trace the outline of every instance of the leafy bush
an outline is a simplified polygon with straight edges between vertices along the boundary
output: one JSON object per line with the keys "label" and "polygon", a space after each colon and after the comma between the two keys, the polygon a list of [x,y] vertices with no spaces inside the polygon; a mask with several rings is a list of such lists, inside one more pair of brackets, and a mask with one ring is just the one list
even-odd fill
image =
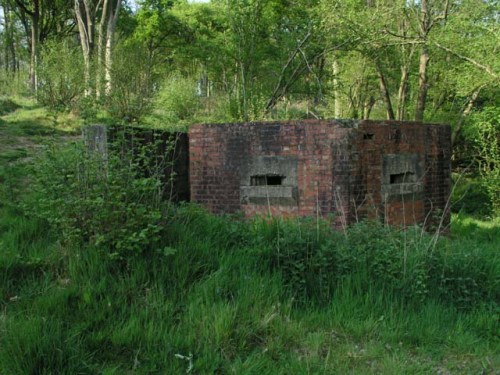
{"label": "leafy bush", "polygon": [[184,127],[196,121],[196,116],[200,106],[200,102],[195,90],[196,86],[195,80],[183,76],[179,73],[171,73],[164,81],[155,99],[152,121],[156,122],[159,126],[177,129]]}
{"label": "leafy bush", "polygon": [[136,121],[142,118],[151,112],[152,101],[155,90],[156,73],[154,69],[150,54],[140,42],[132,40],[118,45],[117,45],[113,54],[113,61],[111,73],[112,83],[111,89],[106,98],[106,105],[113,117],[130,122]]}
{"label": "leafy bush", "polygon": [[165,218],[160,199],[161,191],[161,183],[158,173],[145,176],[141,168],[144,162],[141,158],[141,153],[133,155],[127,152],[120,154],[111,152],[103,157],[98,155],[86,152],[82,145],[78,144],[65,149],[50,148],[40,160],[34,173],[33,192],[27,207],[35,215],[45,219],[57,229],[64,241],[89,244],[104,250],[113,256],[121,257],[153,250],[161,241],[162,223]]}
{"label": "leafy bush", "polygon": [[75,47],[70,46],[67,42],[63,42],[50,41],[45,43],[41,53],[40,63],[38,69],[38,81],[37,98],[40,103],[54,109],[65,109],[70,108],[76,104],[77,100],[84,90],[83,68],[83,64],[80,51]]}
{"label": "leafy bush", "polygon": [[484,183],[479,178],[473,179],[463,177],[461,178],[456,178],[457,182],[454,187],[451,198],[452,205],[451,206],[451,210],[456,213],[460,212],[466,214],[473,215],[477,217],[489,217],[493,212],[489,193]]}
{"label": "leafy bush", "polygon": [[433,258],[429,258],[427,264],[430,270],[435,271],[429,274],[429,278],[441,299],[462,309],[471,309],[490,299],[498,299],[498,292],[495,287],[494,278],[490,271],[491,262],[488,261],[481,252],[471,253],[470,252],[464,253],[459,252],[446,255],[442,253],[433,254]]}
{"label": "leafy bush", "polygon": [[496,107],[487,107],[478,112],[473,114],[469,125],[464,131],[464,136],[468,142],[472,145],[472,153],[476,161],[482,179],[482,183],[489,196],[489,200],[492,208],[496,214],[500,214],[500,117],[500,109]]}
{"label": "leafy bush", "polygon": [[287,289],[298,303],[327,303],[341,290],[346,287],[356,294],[370,295],[375,291],[410,304],[418,304],[430,299],[445,301],[461,309],[474,309],[478,304],[498,298],[498,291],[495,286],[498,260],[486,251],[449,251],[446,238],[434,245],[433,238],[418,228],[411,228],[403,232],[376,222],[364,222],[349,228],[345,234],[329,232],[326,225],[309,221],[290,221],[276,220],[270,223],[262,223],[257,226],[256,239],[258,245],[266,248],[260,254],[271,269],[280,273]]}
{"label": "leafy bush", "polygon": [[256,248],[261,248],[260,253],[266,260],[272,271],[281,273],[284,283],[292,292],[293,297],[298,301],[303,302],[313,299],[317,301],[323,301],[331,296],[336,279],[336,268],[335,249],[327,246],[335,241],[329,240],[338,237],[340,233],[328,233],[329,229],[323,221],[318,228],[315,221],[307,219],[303,219],[299,221],[275,220],[269,222],[258,219],[254,222],[253,233]]}
{"label": "leafy bush", "polygon": [[0,98],[0,116],[3,116],[12,112],[13,112],[19,108],[20,108],[20,105],[8,98]]}

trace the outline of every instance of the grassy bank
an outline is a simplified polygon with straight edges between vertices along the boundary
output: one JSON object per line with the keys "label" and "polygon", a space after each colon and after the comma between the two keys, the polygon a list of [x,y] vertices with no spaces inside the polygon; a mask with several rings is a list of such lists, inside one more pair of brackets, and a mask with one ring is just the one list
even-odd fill
{"label": "grassy bank", "polygon": [[[498,254],[494,247],[499,238],[499,228],[483,229],[477,221],[469,228],[459,228],[468,240],[461,238],[441,241],[434,253],[446,258],[441,262],[434,259],[437,272],[447,274],[434,284],[429,279],[430,273],[421,271],[421,277],[410,276],[406,281],[402,274],[403,258],[388,253],[382,242],[401,240],[399,233],[376,235],[383,228],[360,225],[347,234],[315,241],[308,224],[279,222],[240,224],[226,218],[215,218],[192,207],[184,207],[173,214],[168,228],[171,253],[154,253],[124,261],[115,261],[94,248],[65,248],[43,223],[10,212],[1,229],[1,327],[0,364],[2,373],[123,373],[128,370],[137,373],[180,373],[191,368],[193,373],[414,373],[419,372],[492,373],[498,365],[498,292],[494,278],[498,273]],[[360,232],[368,233],[377,246],[364,250],[364,240],[359,239]],[[308,249],[322,250],[324,258],[337,257],[337,263],[312,256]],[[416,237],[408,236],[407,251],[420,251],[412,242]],[[408,265],[407,273],[419,272],[418,265]],[[394,279],[385,277],[388,271],[392,271]],[[375,266],[366,263],[369,259],[379,263]],[[320,274],[330,269],[338,273]],[[296,239],[297,229],[304,235]]]}
{"label": "grassy bank", "polygon": [[[202,374],[415,373],[494,373],[499,366],[499,323],[500,219],[485,221],[462,215],[453,216],[451,236],[437,241],[417,228],[404,232],[375,223],[362,223],[342,233],[331,232],[326,224],[312,220],[263,220],[243,221],[236,217],[215,217],[193,205],[171,206],[143,196],[155,189],[146,178],[133,179],[121,169],[109,171],[106,181],[85,180],[86,191],[78,183],[71,159],[54,150],[50,159],[31,158],[38,148],[27,148],[25,154],[2,159],[0,219],[0,374],[151,374]],[[68,141],[65,134],[56,131],[42,139],[28,137],[33,144]],[[11,118],[4,116],[3,135],[16,136],[10,129],[17,129]],[[131,218],[132,226],[124,225],[123,217]],[[108,204],[98,199],[105,191]],[[46,170],[52,170],[50,178],[42,178]]]}

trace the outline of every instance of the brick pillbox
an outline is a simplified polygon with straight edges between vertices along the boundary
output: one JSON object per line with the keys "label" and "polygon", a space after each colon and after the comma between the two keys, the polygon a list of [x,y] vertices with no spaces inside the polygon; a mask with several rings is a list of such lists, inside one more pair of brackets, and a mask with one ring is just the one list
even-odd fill
{"label": "brick pillbox", "polygon": [[298,121],[204,125],[193,125],[189,131],[189,170],[190,200],[200,204],[215,214],[243,212],[245,216],[264,215],[333,217],[334,226],[343,227],[365,218],[378,218],[389,224],[403,226],[418,224],[427,226],[440,225],[444,228],[448,225],[450,217],[448,203],[451,181],[451,146],[449,126],[408,122],[359,120],[305,120]]}

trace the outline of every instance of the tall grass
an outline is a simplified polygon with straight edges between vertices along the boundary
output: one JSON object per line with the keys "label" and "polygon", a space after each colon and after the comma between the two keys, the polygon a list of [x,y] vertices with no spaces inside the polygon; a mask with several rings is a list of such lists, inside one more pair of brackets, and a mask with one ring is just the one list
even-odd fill
{"label": "tall grass", "polygon": [[[45,219],[39,219],[21,198],[19,203],[2,200],[0,230],[0,374],[171,373],[295,374],[308,373],[492,373],[498,364],[499,258],[497,246],[500,236],[498,224],[487,224],[460,216],[454,217],[451,237],[435,242],[417,227],[404,232],[375,223],[362,223],[347,230],[345,234],[332,232],[326,224],[312,220],[261,220],[245,221],[237,217],[214,217],[193,204],[161,207],[161,236],[140,252],[119,258],[110,256],[98,243],[78,240],[61,241],[61,233]],[[22,178],[22,171],[7,178]]]}
{"label": "tall grass", "polygon": [[[444,358],[457,356],[460,360],[451,360],[447,368],[456,370],[465,361],[464,374],[472,368],[488,370],[498,343],[498,306],[494,300],[487,298],[464,310],[461,301],[444,300],[440,291],[430,292],[427,298],[408,296],[405,291],[395,287],[384,278],[371,281],[367,271],[372,267],[358,259],[352,269],[341,276],[332,274],[327,279],[336,279],[328,296],[304,293],[288,276],[287,271],[274,264],[277,248],[260,249],[261,239],[255,239],[255,231],[263,231],[263,225],[276,226],[283,223],[258,223],[251,227],[238,223],[239,229],[230,229],[234,222],[226,218],[214,218],[193,206],[178,209],[169,227],[170,243],[178,252],[167,256],[158,254],[143,258],[136,257],[125,265],[92,248],[77,248],[65,253],[49,235],[43,222],[26,224],[29,219],[12,220],[2,237],[2,303],[0,367],[2,373],[122,373],[128,369],[140,373],[181,373],[192,367],[194,373],[248,373],[389,372],[432,371],[441,366]],[[354,228],[345,245],[349,247],[361,228]],[[7,247],[21,250],[8,252]],[[290,234],[283,228],[284,238]]]}

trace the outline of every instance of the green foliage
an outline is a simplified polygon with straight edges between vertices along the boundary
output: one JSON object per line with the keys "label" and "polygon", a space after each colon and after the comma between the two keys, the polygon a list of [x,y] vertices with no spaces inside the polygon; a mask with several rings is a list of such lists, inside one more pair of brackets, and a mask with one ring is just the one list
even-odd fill
{"label": "green foliage", "polygon": [[324,236],[329,230],[322,222],[318,228],[315,222],[310,220],[299,222],[275,220],[270,223],[263,221],[254,222],[254,237],[256,241],[255,247],[263,249],[261,253],[270,265],[270,269],[280,272],[286,285],[293,294],[294,298],[301,303],[308,302],[312,299],[318,301],[325,301],[330,298],[334,289],[336,278],[336,265],[335,250],[328,248],[328,244],[333,244],[341,234],[332,232],[328,239]]}
{"label": "green foliage", "polygon": [[491,206],[495,214],[500,214],[500,113],[500,109],[496,107],[487,107],[471,116],[470,123],[468,127],[464,130],[464,136],[468,143],[472,147],[471,153],[474,157],[482,179],[482,183],[488,194]]}
{"label": "green foliage", "polygon": [[[492,359],[498,338],[497,306],[498,294],[480,295],[485,278],[497,277],[499,260],[495,252],[498,230],[489,239],[479,227],[471,231],[461,219],[458,240],[446,240],[425,257],[426,264],[407,262],[407,284],[396,285],[404,270],[401,266],[404,242],[408,245],[408,255],[418,247],[415,242],[423,234],[399,232],[373,224],[362,224],[347,233],[333,233],[311,221],[292,222],[258,221],[249,224],[234,217],[214,217],[193,205],[183,205],[176,208],[167,224],[169,256],[154,251],[146,256],[130,258],[126,268],[93,247],[65,247],[57,244],[46,223],[18,212],[4,213],[0,233],[0,303],[3,307],[0,322],[0,371],[4,373],[122,373],[132,369],[139,373],[180,373],[189,370],[199,373],[228,372],[305,373],[312,371],[368,373],[375,368],[382,373],[428,372],[436,368],[445,368],[458,373],[493,371]],[[308,286],[321,286],[319,279],[331,283],[332,290],[322,289],[324,299],[318,305],[314,289],[304,289],[310,296],[298,293],[303,277]],[[335,255],[335,261],[314,255],[320,245],[325,252]],[[313,303],[299,304],[292,298],[306,298]],[[458,311],[454,306],[471,305],[472,309]],[[476,248],[475,254],[464,244],[464,240]],[[496,266],[495,274],[486,268]],[[277,254],[278,238],[281,255]]]}
{"label": "green foliage", "polygon": [[11,99],[6,97],[2,98],[4,97],[0,98],[0,116],[4,116],[5,115],[13,112],[20,108],[20,107],[21,106]]}
{"label": "green foliage", "polygon": [[163,216],[160,203],[161,183],[158,173],[146,177],[140,169],[145,161],[141,159],[141,154],[135,157],[130,154],[117,155],[111,152],[103,158],[85,151],[82,146],[77,144],[65,149],[50,148],[37,164],[32,188],[34,195],[28,205],[32,213],[36,216],[45,219],[58,230],[63,241],[67,243],[83,243],[100,248],[110,256],[120,257],[152,251],[161,239]]}
{"label": "green foliage", "polygon": [[142,42],[134,40],[130,40],[116,46],[114,53],[114,59],[111,72],[112,78],[112,88],[106,90],[106,106],[111,114],[116,118],[130,122],[136,121],[140,119],[150,112],[154,93],[154,86],[157,81],[156,73],[151,54]]}
{"label": "green foliage", "polygon": [[299,304],[328,303],[347,283],[354,293],[365,294],[375,290],[410,304],[417,304],[432,299],[446,301],[460,309],[472,309],[482,303],[499,298],[495,275],[499,257],[489,250],[479,251],[450,251],[445,241],[438,242],[436,249],[432,244],[432,238],[423,233],[417,228],[402,233],[378,223],[361,223],[349,229],[345,235],[338,233],[329,233],[323,225],[318,226],[312,222],[297,223],[284,221],[275,221],[270,224],[259,225],[256,230],[257,246],[268,250],[260,252],[272,270],[280,272],[286,285],[294,298]]}
{"label": "green foliage", "polygon": [[428,263],[429,268],[433,273],[430,277],[434,287],[438,287],[440,298],[461,308],[471,308],[486,301],[490,298],[498,299],[500,296],[495,288],[495,280],[489,267],[491,263],[485,262],[484,255],[480,252],[472,253],[458,253],[445,256],[442,254],[437,254],[435,259],[430,260]]}
{"label": "green foliage", "polygon": [[183,77],[180,73],[171,73],[164,81],[155,99],[153,116],[150,120],[159,126],[171,129],[181,129],[195,122],[200,108],[200,100],[196,93],[196,81],[190,78]]}
{"label": "green foliage", "polygon": [[0,95],[4,95],[10,97],[21,97],[26,96],[28,91],[26,83],[24,78],[27,71],[13,72],[6,71],[2,69],[0,72]]}
{"label": "green foliage", "polygon": [[477,217],[488,217],[492,215],[492,207],[489,194],[484,183],[478,178],[474,179],[461,176],[455,176],[455,182],[451,198],[452,203],[451,208],[452,212],[473,215]]}
{"label": "green foliage", "polygon": [[51,42],[46,42],[41,52],[41,59],[42,63],[38,65],[38,81],[37,98],[40,103],[54,109],[65,109],[72,108],[83,93],[84,89],[83,66],[81,55],[79,51],[76,47],[70,46],[68,42],[53,41]]}

